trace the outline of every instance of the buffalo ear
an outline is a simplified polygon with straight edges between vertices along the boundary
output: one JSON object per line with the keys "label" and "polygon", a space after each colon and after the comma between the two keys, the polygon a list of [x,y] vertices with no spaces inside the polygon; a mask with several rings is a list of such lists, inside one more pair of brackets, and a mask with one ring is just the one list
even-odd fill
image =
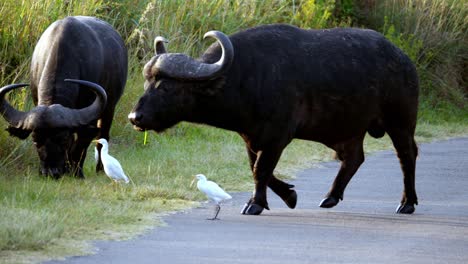
{"label": "buffalo ear", "polygon": [[14,136],[18,138],[23,140],[27,138],[30,134],[31,132],[31,130],[27,130],[10,126],[9,125],[6,129],[6,131],[8,131],[11,136]]}

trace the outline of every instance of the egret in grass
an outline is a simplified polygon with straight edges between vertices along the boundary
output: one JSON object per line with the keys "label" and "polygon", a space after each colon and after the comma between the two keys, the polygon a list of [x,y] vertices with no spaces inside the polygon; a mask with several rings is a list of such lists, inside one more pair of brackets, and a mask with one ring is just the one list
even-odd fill
{"label": "egret in grass", "polygon": [[101,152],[101,159],[104,169],[105,174],[111,179],[115,182],[119,182],[122,181],[126,183],[129,183],[129,179],[125,174],[118,160],[108,154],[108,143],[106,139],[102,138],[97,140],[93,140],[93,142],[98,143],[102,145]]}
{"label": "egret in grass", "polygon": [[192,186],[195,180],[198,179],[197,184],[197,188],[207,196],[208,198],[216,203],[216,213],[214,217],[212,218],[208,218],[208,220],[215,220],[220,218],[217,218],[217,217],[221,208],[220,205],[221,202],[232,198],[229,194],[222,189],[219,185],[212,181],[207,180],[206,176],[202,174],[197,174],[193,180],[191,184],[191,186]]}

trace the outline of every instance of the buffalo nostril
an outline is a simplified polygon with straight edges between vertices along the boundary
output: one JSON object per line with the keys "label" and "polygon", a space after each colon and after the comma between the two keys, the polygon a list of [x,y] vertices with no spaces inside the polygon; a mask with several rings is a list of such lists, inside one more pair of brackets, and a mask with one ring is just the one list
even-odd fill
{"label": "buffalo nostril", "polygon": [[50,171],[50,175],[55,179],[59,179],[60,177],[63,173],[61,169],[55,168],[51,168]]}
{"label": "buffalo nostril", "polygon": [[61,169],[57,168],[41,168],[40,170],[40,174],[47,177],[51,177],[55,179],[59,179],[63,173],[63,171]]}
{"label": "buffalo nostril", "polygon": [[135,112],[131,112],[128,116],[128,119],[133,123],[140,121],[142,118],[142,114],[140,113]]}

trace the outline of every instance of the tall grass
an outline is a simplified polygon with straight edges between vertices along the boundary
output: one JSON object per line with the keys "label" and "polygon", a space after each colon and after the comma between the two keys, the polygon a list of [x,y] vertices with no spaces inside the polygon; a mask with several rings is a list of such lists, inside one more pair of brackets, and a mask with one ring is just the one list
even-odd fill
{"label": "tall grass", "polygon": [[418,67],[423,95],[427,101],[431,103],[433,107],[439,107],[447,100],[462,108],[466,107],[468,100],[468,83],[466,65],[468,58],[468,6],[465,1],[455,0],[412,0],[408,1],[398,0],[391,0],[387,1],[379,1],[374,10],[374,25],[388,35],[393,36],[398,33],[400,39],[408,40],[403,46],[403,50],[414,49],[414,43],[418,46],[417,56],[414,60]]}
{"label": "tall grass", "polygon": [[[310,0],[231,0],[197,0],[191,1],[173,0],[65,1],[51,0],[41,1],[25,0],[18,4],[12,0],[5,0],[0,3],[0,80],[2,84],[21,81],[28,82],[28,66],[34,45],[45,28],[55,20],[68,15],[93,15],[108,21],[122,34],[129,50],[130,72],[125,92],[117,107],[111,134],[110,151],[121,163],[134,184],[127,186],[112,186],[104,174],[95,174],[91,147],[84,167],[87,178],[83,181],[67,176],[57,181],[38,177],[38,158],[30,139],[23,141],[9,137],[6,132],[0,131],[0,251],[0,261],[13,262],[22,256],[44,256],[56,256],[74,254],[86,247],[77,241],[100,238],[122,238],[155,224],[154,214],[191,205],[191,201],[204,199],[203,195],[189,187],[192,174],[203,173],[230,191],[252,190],[253,184],[244,145],[240,137],[234,133],[204,126],[183,123],[162,134],[149,133],[149,142],[143,146],[143,133],[135,132],[127,119],[127,115],[143,91],[142,65],[154,54],[152,44],[155,36],[161,35],[169,39],[168,50],[172,52],[182,52],[198,57],[210,41],[202,41],[204,32],[215,29],[229,34],[256,25],[270,23],[291,23],[305,27],[320,27],[351,24],[350,14],[362,5],[351,6],[351,0],[336,1]],[[436,63],[424,59],[432,48],[418,33],[424,25],[422,21],[418,29],[398,24],[407,20],[404,12],[398,20],[398,6],[403,7],[403,1],[387,1],[394,4],[378,8],[381,17],[380,28],[420,63],[418,69],[432,69]],[[432,111],[433,103],[426,100],[421,103],[422,115],[417,131],[418,142],[431,139],[468,133],[468,122],[465,109],[452,107],[449,102],[438,112]],[[331,151],[320,144],[295,140],[285,151],[277,168],[277,173],[290,178],[297,169],[312,166],[315,162],[331,158]],[[382,140],[366,139],[366,152],[391,147],[391,141],[386,137]],[[460,33],[450,33],[456,48],[454,59],[461,55],[459,41],[467,36]],[[17,101],[12,98],[18,105],[24,104],[28,93],[26,88]],[[342,9],[343,20],[335,19],[337,5]],[[5,121],[0,117],[0,127],[6,126]],[[447,82],[453,82],[449,74]],[[438,87],[438,83],[427,81]],[[423,79],[430,75],[428,70]],[[421,44],[415,47],[412,42]],[[384,24],[385,15],[388,22]]]}
{"label": "tall grass", "polygon": [[50,0],[46,1],[30,0],[17,1],[13,0],[3,0],[0,4],[0,12],[1,16],[0,23],[0,83],[4,83],[5,81],[12,82],[24,77],[28,69],[29,60],[28,59],[34,48],[35,44],[44,30],[48,26],[54,21],[71,14],[90,15],[96,14],[103,5],[103,1],[99,0],[68,1],[66,0]]}
{"label": "tall grass", "polygon": [[193,56],[198,56],[203,49],[209,44],[201,41],[205,32],[215,29],[229,34],[255,25],[276,22],[288,22],[291,18],[290,1],[274,0],[257,1],[243,0],[228,1],[220,0],[207,1],[203,0],[185,1],[178,0],[170,1],[164,1],[150,0],[137,23],[137,27],[129,37],[129,45],[134,48],[135,56],[143,61],[147,61],[153,54],[152,40],[159,35],[163,36],[169,39],[169,47],[170,51],[187,53]]}

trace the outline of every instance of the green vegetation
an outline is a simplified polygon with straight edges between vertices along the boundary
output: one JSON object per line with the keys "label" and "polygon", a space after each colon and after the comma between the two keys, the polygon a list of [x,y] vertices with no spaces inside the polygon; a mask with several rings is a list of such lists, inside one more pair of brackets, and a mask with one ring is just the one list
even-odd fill
{"label": "green vegetation", "polygon": [[401,40],[401,44],[405,51],[411,50],[417,65],[423,91],[423,99],[429,102],[435,107],[441,106],[449,101],[461,108],[466,107],[468,88],[466,69],[468,50],[467,42],[468,38],[468,8],[464,1],[455,0],[419,1],[384,1],[374,14],[378,17],[384,17],[386,24],[383,29],[387,34],[393,26],[394,31],[391,35]]}
{"label": "green vegetation", "polygon": [[[194,174],[202,172],[231,192],[252,190],[253,185],[243,142],[235,133],[204,126],[183,123],[162,134],[149,133],[148,145],[143,145],[143,134],[133,130],[126,117],[142,92],[142,66],[153,54],[152,39],[160,34],[171,40],[167,48],[173,52],[184,52],[197,57],[211,42],[202,40],[203,33],[213,29],[221,30],[229,34],[255,25],[278,22],[294,24],[306,28],[321,28],[335,26],[360,26],[373,28],[381,32],[402,49],[415,61],[420,75],[422,92],[418,125],[416,135],[419,142],[468,134],[467,83],[467,8],[462,1],[451,0],[413,1],[391,0],[387,1],[319,0],[251,0],[215,1],[199,0],[190,1],[174,0],[116,0],[112,1],[24,0],[19,4],[13,0],[5,0],[0,3],[0,82],[2,86],[14,82],[29,82],[28,66],[34,45],[49,23],[68,15],[93,15],[108,21],[121,33],[127,44],[130,56],[130,72],[126,90],[118,106],[111,134],[110,153],[118,159],[133,182],[127,186],[113,186],[104,174],[95,174],[91,147],[85,165],[86,181],[67,176],[57,181],[38,176],[38,158],[30,139],[23,141],[11,137],[4,131],[0,131],[0,248],[0,262],[33,262],[48,258],[88,252],[91,250],[85,241],[93,239],[121,239],[129,237],[159,223],[157,214],[192,206],[195,201],[204,199],[203,195],[188,186]],[[298,169],[310,167],[316,162],[332,158],[332,151],[317,143],[295,140],[284,153],[276,171],[283,177],[292,177]],[[393,147],[387,136],[380,140],[366,138],[366,153]],[[24,89],[8,99],[21,108],[29,108],[31,104],[28,90]],[[5,122],[0,117],[0,127],[6,127]]]}

